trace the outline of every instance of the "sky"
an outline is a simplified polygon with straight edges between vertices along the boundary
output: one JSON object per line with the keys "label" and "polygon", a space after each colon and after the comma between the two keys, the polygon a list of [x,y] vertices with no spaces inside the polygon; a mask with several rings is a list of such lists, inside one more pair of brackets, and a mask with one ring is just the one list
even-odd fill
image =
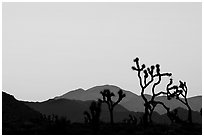
{"label": "sky", "polygon": [[[202,3],[196,3],[122,3],[66,3],[2,3],[2,90],[14,95],[18,100],[41,101],[49,99],[75,89],[82,88],[86,90],[97,85],[104,85],[106,84],[115,85],[125,90],[131,91],[139,95],[140,91],[137,74],[130,69],[134,64],[133,59],[138,56],[142,64],[149,66],[155,64],[160,64],[162,72],[172,72],[175,85],[180,80],[186,81],[188,88],[188,97],[202,94]],[[167,83],[168,79],[161,84],[161,90]]]}

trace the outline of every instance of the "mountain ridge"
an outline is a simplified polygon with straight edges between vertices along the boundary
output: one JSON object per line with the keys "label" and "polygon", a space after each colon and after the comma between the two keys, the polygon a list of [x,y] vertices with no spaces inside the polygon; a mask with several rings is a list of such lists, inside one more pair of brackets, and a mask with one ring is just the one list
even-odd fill
{"label": "mountain ridge", "polygon": [[[84,101],[89,100],[96,100],[103,97],[100,95],[100,91],[105,90],[103,89],[108,89],[116,95],[112,98],[115,102],[117,98],[117,93],[121,88],[117,86],[113,85],[106,84],[106,85],[95,86],[86,90],[80,88],[78,88],[82,90],[78,90],[78,89],[67,92],[64,94],[60,96],[55,97],[54,99],[64,98],[69,99],[80,100]],[[139,112],[144,112],[144,105],[143,107],[144,102],[141,96],[142,95],[138,95],[130,91],[124,90],[122,89],[126,96],[120,103],[123,106],[130,111]],[[165,102],[172,110],[176,108],[176,107],[180,107],[185,108],[186,106],[182,104],[182,103],[175,99],[169,100],[167,100],[165,96],[160,96],[156,98],[159,101]],[[188,98],[189,102],[189,103],[192,107],[192,110],[199,111],[201,111],[200,110],[202,106],[202,97],[203,96],[199,95],[197,96],[196,96]],[[165,111],[161,106],[157,106],[155,110],[160,114],[164,114],[165,112]],[[147,94],[145,94],[145,95],[149,101],[150,97],[151,99],[151,95]]]}
{"label": "mountain ridge", "polygon": [[[30,118],[30,113],[36,117],[34,118],[39,118],[41,114],[49,116],[56,115],[60,117],[66,117],[66,118],[71,120],[71,122],[83,123],[84,121],[84,117],[83,112],[85,111],[89,111],[89,109],[90,105],[93,100],[85,101],[78,100],[60,99],[50,99],[43,102],[29,102],[16,100],[14,96],[11,96],[8,94],[3,93],[3,113],[4,123],[8,121],[6,117],[10,115],[11,115],[11,110],[15,112],[15,113],[19,111],[19,109],[21,109],[21,113],[17,114],[24,119],[22,111],[23,112],[24,111],[28,112]],[[122,122],[129,117],[129,114],[133,115],[137,117],[137,121],[139,122],[143,114],[143,112],[136,112],[130,111],[123,106],[119,104],[116,106],[114,110],[114,121],[118,123]],[[166,123],[170,124],[170,121],[166,114],[160,114],[156,112],[154,112],[152,117],[154,122],[159,123],[168,124]],[[108,122],[110,121],[109,112],[107,104],[103,103],[102,106],[101,116],[101,120],[104,122]],[[182,120],[186,120],[187,118],[187,111],[189,111],[183,108],[179,107],[177,107],[179,116]],[[201,116],[199,112],[193,111],[192,110],[193,121],[196,123],[201,123]],[[12,103],[15,107],[16,106],[14,110],[12,109],[4,109],[11,103],[9,102],[14,102]],[[7,105],[4,103],[8,102]],[[38,115],[37,117],[35,116]]]}

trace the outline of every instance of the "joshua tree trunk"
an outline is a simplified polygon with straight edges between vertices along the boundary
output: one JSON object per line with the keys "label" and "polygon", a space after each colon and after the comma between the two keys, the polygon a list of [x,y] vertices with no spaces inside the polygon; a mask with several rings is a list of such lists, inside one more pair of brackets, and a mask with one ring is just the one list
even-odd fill
{"label": "joshua tree trunk", "polygon": [[113,115],[113,109],[110,109],[110,123],[113,124],[114,124]]}
{"label": "joshua tree trunk", "polygon": [[149,121],[151,125],[152,123],[152,117],[153,111],[151,111],[149,115]]}
{"label": "joshua tree trunk", "polygon": [[188,110],[188,119],[189,123],[192,123],[192,111],[189,105],[190,104],[187,104]]}
{"label": "joshua tree trunk", "polygon": [[145,107],[144,120],[143,118],[144,122],[144,125],[148,125],[148,115],[149,117],[148,107],[146,105]]}
{"label": "joshua tree trunk", "polygon": [[141,95],[145,103],[144,102],[145,111],[143,119],[144,125],[148,125],[148,118],[149,114],[148,107],[148,102],[144,95],[144,89],[142,89]]}
{"label": "joshua tree trunk", "polygon": [[192,122],[192,113],[191,109],[189,109],[188,114],[188,119],[191,124]]}

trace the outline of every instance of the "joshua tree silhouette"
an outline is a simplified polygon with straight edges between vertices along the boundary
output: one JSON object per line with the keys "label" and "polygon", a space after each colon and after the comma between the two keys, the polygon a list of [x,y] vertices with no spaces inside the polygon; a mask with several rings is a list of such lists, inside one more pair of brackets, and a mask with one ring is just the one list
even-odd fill
{"label": "joshua tree silhouette", "polygon": [[99,125],[100,120],[101,106],[102,103],[101,100],[96,101],[98,102],[94,101],[92,102],[89,108],[90,110],[90,114],[88,111],[84,111],[85,118],[85,122],[88,123],[93,124],[91,125],[95,126]]}
{"label": "joshua tree silhouette", "polygon": [[173,85],[172,87],[173,81],[173,79],[170,79],[170,81],[167,87],[168,94],[167,95],[167,99],[169,100],[173,98],[175,98],[185,105],[186,105],[186,106],[188,109],[188,119],[189,123],[192,123],[192,110],[188,102],[187,96],[188,90],[186,83],[186,82],[179,81],[179,85]]}
{"label": "joshua tree silhouette", "polygon": [[112,97],[116,95],[108,89],[104,89],[104,90],[99,93],[101,93],[103,97],[102,102],[107,103],[110,114],[110,123],[112,124],[114,123],[113,114],[113,110],[116,105],[126,96],[126,93],[125,95],[121,89],[118,91],[118,96],[119,94],[118,100],[116,102],[112,101]]}
{"label": "joshua tree silhouette", "polygon": [[[132,69],[135,71],[137,71],[138,79],[139,77],[139,82],[141,89],[141,95],[144,101],[145,111],[143,118],[143,121],[145,125],[149,123],[152,123],[152,115],[155,108],[158,104],[162,105],[166,110],[168,115],[169,113],[170,115],[170,110],[164,103],[160,101],[156,101],[155,98],[160,95],[163,94],[163,95],[167,95],[167,91],[160,91],[156,93],[155,91],[155,87],[159,85],[162,79],[162,77],[166,77],[165,76],[169,77],[173,74],[169,73],[161,73],[160,70],[160,66],[159,64],[153,65],[150,67],[146,68],[145,64],[144,64],[140,66],[139,62],[139,58],[137,58],[133,60],[135,62],[135,66],[132,66]],[[150,86],[151,83],[153,83],[151,90],[152,95],[150,100],[149,100],[145,97],[144,93],[147,87]],[[169,114],[168,116],[170,116]]]}

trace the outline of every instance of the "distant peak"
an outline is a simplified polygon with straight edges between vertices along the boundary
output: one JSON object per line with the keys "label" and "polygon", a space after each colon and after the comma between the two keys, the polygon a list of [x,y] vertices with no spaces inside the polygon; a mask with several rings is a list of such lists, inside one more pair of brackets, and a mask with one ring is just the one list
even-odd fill
{"label": "distant peak", "polygon": [[117,86],[109,84],[104,85],[103,86],[111,87],[120,88]]}
{"label": "distant peak", "polygon": [[82,88],[79,88],[74,91],[86,91]]}
{"label": "distant peak", "polygon": [[64,94],[67,94],[71,92],[82,92],[86,91],[82,88],[79,88],[69,91],[66,93]]}
{"label": "distant peak", "polygon": [[107,88],[116,88],[121,89],[119,87],[114,85],[109,84],[105,84],[103,85],[98,85],[91,88],[95,88],[100,87]]}

